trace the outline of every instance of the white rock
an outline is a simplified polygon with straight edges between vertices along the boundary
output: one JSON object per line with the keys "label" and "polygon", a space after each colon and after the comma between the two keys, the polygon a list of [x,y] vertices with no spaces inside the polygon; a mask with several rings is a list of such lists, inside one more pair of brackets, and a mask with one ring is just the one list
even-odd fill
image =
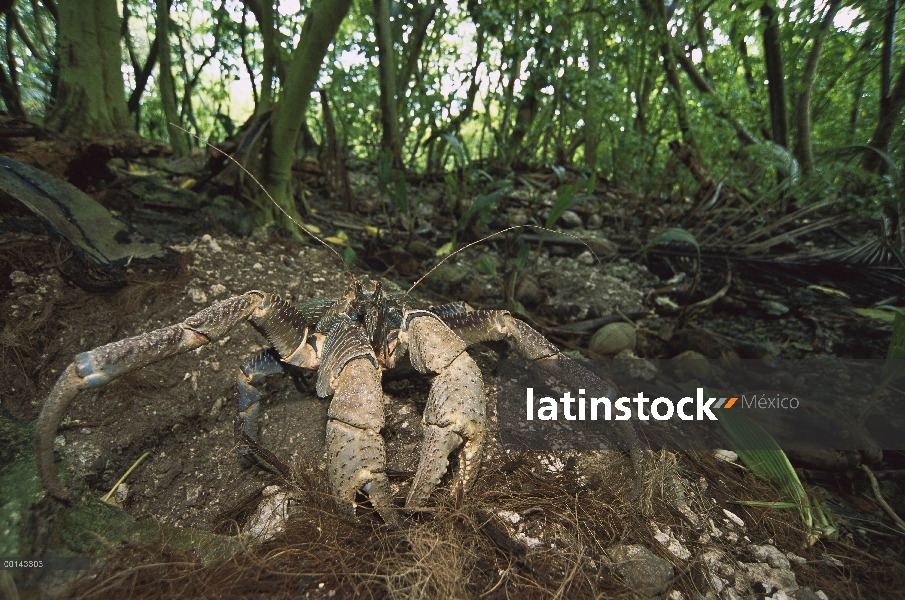
{"label": "white rock", "polygon": [[522,517],[516,512],[502,510],[504,511],[498,511],[497,514],[499,517],[513,524],[519,523]]}
{"label": "white rock", "polygon": [[207,303],[207,296],[203,290],[196,288],[190,288],[187,290],[187,294],[192,301],[197,304],[203,304]]}
{"label": "white rock", "polygon": [[783,553],[774,546],[770,545],[762,545],[764,546],[751,545],[752,554],[757,561],[766,563],[775,568],[787,570],[790,569],[790,561]]}
{"label": "white rock", "polygon": [[227,289],[223,284],[217,283],[210,286],[210,292],[213,297],[217,297],[223,295],[227,293]]}
{"label": "white rock", "polygon": [[742,519],[727,509],[723,509],[724,514],[733,522],[740,527],[745,527],[745,523]]}
{"label": "white rock", "polygon": [[243,535],[253,543],[263,543],[272,539],[284,530],[288,515],[288,502],[290,495],[278,486],[268,486],[262,491],[263,497],[256,511],[249,520]]}
{"label": "white rock", "polygon": [[730,450],[718,449],[714,451],[714,457],[719,460],[730,463],[736,463],[739,457],[736,453]]}
{"label": "white rock", "polygon": [[591,266],[597,263],[597,260],[594,256],[589,250],[586,250],[580,254],[576,258],[577,262],[584,265]]}
{"label": "white rock", "polygon": [[22,271],[17,271],[11,272],[9,276],[13,286],[17,286],[26,284],[31,283],[32,279],[29,275]]}

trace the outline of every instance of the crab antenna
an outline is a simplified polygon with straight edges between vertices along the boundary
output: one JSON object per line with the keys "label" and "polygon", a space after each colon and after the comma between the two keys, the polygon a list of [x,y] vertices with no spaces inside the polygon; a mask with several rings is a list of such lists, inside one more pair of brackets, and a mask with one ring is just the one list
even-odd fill
{"label": "crab antenna", "polygon": [[271,195],[256,177],[245,167],[230,155],[190,132],[178,125],[170,122],[169,125],[191,136],[211,149],[219,153],[232,162],[255,182],[274,205],[291,221],[302,231],[314,239],[335,254],[343,264],[353,283],[357,281],[349,265],[343,256],[335,249],[326,242],[308,230],[291,216],[282,206],[277,203]]}
{"label": "crab antenna", "polygon": [[414,283],[403,295],[399,301],[404,301],[411,291],[433,272],[445,262],[460,252],[472,246],[480,244],[489,239],[512,230],[524,228],[532,228],[562,235],[575,239],[583,243],[592,254],[598,263],[601,262],[599,258],[590,246],[580,238],[574,235],[567,234],[539,226],[533,225],[520,225],[507,228],[470,243],[466,245],[445,257]]}

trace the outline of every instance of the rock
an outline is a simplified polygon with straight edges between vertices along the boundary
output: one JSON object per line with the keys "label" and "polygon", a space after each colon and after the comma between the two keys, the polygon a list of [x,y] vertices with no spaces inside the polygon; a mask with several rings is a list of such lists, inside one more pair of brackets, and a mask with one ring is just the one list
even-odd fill
{"label": "rock", "polygon": [[284,530],[288,516],[288,502],[291,496],[286,492],[281,490],[279,486],[273,485],[265,488],[262,493],[263,497],[255,512],[251,517],[243,533],[245,537],[253,543],[261,543],[271,540]]}
{"label": "rock", "polygon": [[737,463],[738,459],[738,454],[730,450],[718,449],[714,451],[714,457],[719,460],[730,463]]}
{"label": "rock", "polygon": [[430,258],[434,256],[434,250],[427,244],[419,240],[413,240],[407,245],[406,250],[413,255],[419,258]]}
{"label": "rock", "polygon": [[605,238],[589,238],[583,240],[590,248],[593,253],[602,261],[611,259],[618,254],[618,246]]}
{"label": "rock", "polygon": [[790,570],[774,568],[767,564],[758,562],[759,563],[740,563],[746,572],[746,578],[749,584],[756,592],[758,588],[765,590],[761,593],[768,595],[774,594],[779,591],[789,594],[799,589],[795,576]]}
{"label": "rock", "polygon": [[192,301],[197,304],[207,304],[207,297],[206,293],[202,290],[198,288],[189,288],[186,293]]}
{"label": "rock", "polygon": [[623,322],[617,322],[608,324],[599,329],[593,336],[589,344],[589,349],[596,354],[609,355],[616,354],[623,350],[634,350],[636,343],[636,330],[631,324]]}
{"label": "rock", "polygon": [[637,357],[631,349],[624,349],[618,353],[613,357],[614,361],[619,361],[619,370],[630,377],[647,381],[651,381],[660,373],[657,367],[652,361]]}
{"label": "rock", "polygon": [[546,293],[537,283],[533,278],[527,277],[521,277],[517,285],[514,296],[517,301],[528,307],[536,306],[542,303],[546,298]]}
{"label": "rock", "polygon": [[24,285],[32,284],[32,278],[23,271],[13,271],[9,276],[13,286],[16,287]]}
{"label": "rock", "polygon": [[506,221],[507,226],[512,227],[526,225],[529,221],[529,217],[526,211],[522,210],[514,210],[509,212],[507,216]]}
{"label": "rock", "polygon": [[770,545],[751,545],[752,556],[759,562],[765,562],[774,568],[787,570],[790,569],[790,561],[781,551],[774,546]]}
{"label": "rock", "polygon": [[586,225],[586,229],[598,229],[602,226],[603,220],[602,215],[595,213],[588,217]]}
{"label": "rock", "polygon": [[677,367],[685,373],[701,382],[707,383],[711,378],[711,370],[709,364],[703,355],[692,350],[686,350],[673,358],[677,361],[684,361]]}
{"label": "rock", "polygon": [[772,300],[768,300],[761,303],[761,307],[767,314],[775,316],[779,316],[785,314],[789,312],[789,308],[783,304]]}
{"label": "rock", "polygon": [[217,283],[210,286],[210,292],[213,297],[217,297],[223,295],[227,293],[227,288],[221,284]]}
{"label": "rock", "polygon": [[814,592],[811,588],[807,587],[803,587],[796,591],[793,595],[794,600],[825,600],[826,598],[825,594],[821,595],[821,592]]}
{"label": "rock", "polygon": [[516,189],[511,192],[509,196],[510,199],[522,202],[528,203],[534,201],[535,195],[532,190],[524,188]]}
{"label": "rock", "polygon": [[621,545],[607,549],[607,554],[614,564],[614,568],[629,588],[644,597],[656,596],[666,590],[670,585],[674,572],[672,564],[656,555],[642,545]]}
{"label": "rock", "polygon": [[594,256],[589,250],[584,250],[576,259],[578,263],[588,266],[592,266],[596,264],[597,260]]}
{"label": "rock", "polygon": [[565,210],[558,221],[561,226],[566,229],[571,229],[581,227],[583,224],[581,217],[575,212],[570,210]]}
{"label": "rock", "polygon": [[448,285],[456,285],[462,282],[468,274],[467,270],[457,265],[446,263],[437,268],[432,275]]}

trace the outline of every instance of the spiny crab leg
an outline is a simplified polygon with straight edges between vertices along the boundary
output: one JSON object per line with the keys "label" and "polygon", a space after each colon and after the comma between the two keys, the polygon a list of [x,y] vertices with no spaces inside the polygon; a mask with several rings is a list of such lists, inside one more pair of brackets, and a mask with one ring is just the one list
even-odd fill
{"label": "spiny crab leg", "polygon": [[412,365],[419,371],[436,373],[422,419],[424,429],[420,461],[406,501],[406,508],[411,510],[423,506],[448,469],[450,454],[458,450],[458,468],[451,491],[455,498],[469,490],[481,464],[486,426],[486,403],[480,371],[474,361],[466,352],[467,344],[435,315],[425,311],[407,311],[403,318],[403,327],[398,339],[403,349],[407,343]]}
{"label": "spiny crab leg", "polygon": [[[568,385],[587,389],[588,394],[613,398],[615,394],[613,388],[575,361],[564,355],[559,349],[526,323],[511,316],[508,311],[492,310],[465,311],[464,306],[460,312],[444,311],[440,318],[468,345],[485,341],[507,340],[521,356],[532,361],[546,372]],[[628,448],[635,472],[635,480],[632,494],[635,499],[641,495],[643,481],[645,449],[629,421],[616,421],[617,432],[624,446]]]}
{"label": "spiny crab leg", "polygon": [[57,428],[71,402],[81,390],[101,387],[119,377],[166,358],[190,351],[220,338],[240,322],[248,320],[268,338],[285,362],[310,368],[318,366],[314,349],[305,343],[307,335],[307,324],[303,315],[277,296],[266,292],[253,291],[217,303],[177,324],[103,346],[76,356],[73,363],[66,368],[46,400],[36,423],[35,441],[39,476],[46,490],[60,500],[68,500],[69,494],[62,486],[54,465],[53,444]]}

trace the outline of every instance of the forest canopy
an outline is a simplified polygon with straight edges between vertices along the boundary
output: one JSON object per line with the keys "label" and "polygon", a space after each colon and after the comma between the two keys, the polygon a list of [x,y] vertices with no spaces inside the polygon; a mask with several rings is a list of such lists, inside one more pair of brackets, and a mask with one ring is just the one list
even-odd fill
{"label": "forest canopy", "polygon": [[[0,80],[6,111],[64,133],[79,135],[135,134],[172,143],[174,155],[188,155],[200,142],[165,124],[174,123],[215,144],[233,136],[254,119],[267,119],[270,133],[261,138],[260,163],[250,165],[281,204],[290,207],[290,168],[294,157],[324,151],[332,129],[342,156],[374,161],[389,155],[395,169],[418,173],[456,170],[466,165],[571,167],[618,183],[640,195],[680,197],[711,181],[761,192],[792,181],[803,200],[838,196],[857,209],[892,212],[904,150],[901,108],[905,101],[905,62],[897,48],[902,28],[897,1],[818,1],[637,0],[413,2],[330,0],[295,1],[177,0],[155,4],[128,0],[20,0],[4,11],[6,46]],[[258,220],[280,220],[264,208]],[[689,168],[675,168],[676,157]]]}

